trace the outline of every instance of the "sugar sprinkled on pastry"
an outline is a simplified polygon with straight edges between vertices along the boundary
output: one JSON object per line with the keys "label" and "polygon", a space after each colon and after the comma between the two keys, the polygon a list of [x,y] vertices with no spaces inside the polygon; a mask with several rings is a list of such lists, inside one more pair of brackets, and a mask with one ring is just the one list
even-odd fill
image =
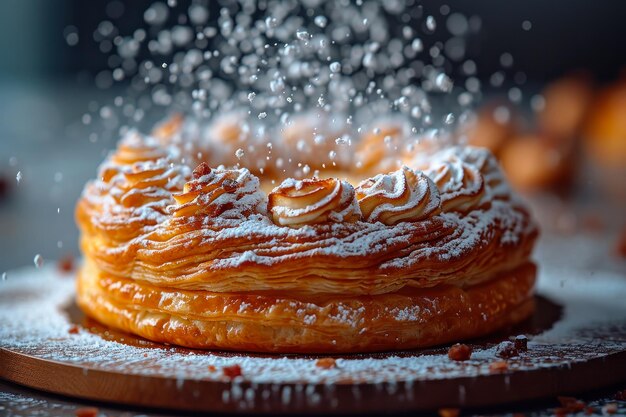
{"label": "sugar sprinkled on pastry", "polygon": [[360,219],[361,213],[355,199],[354,188],[348,182],[335,179],[321,179],[313,178],[299,181],[293,180],[286,180],[269,194],[269,210],[275,223],[282,226],[300,226],[311,224],[334,222],[353,222]]}
{"label": "sugar sprinkled on pastry", "polygon": [[[434,115],[429,94],[450,94],[455,88],[440,59],[413,65],[422,46],[416,30],[422,25],[392,2],[366,0],[348,8],[341,2],[324,2],[320,6],[281,1],[266,9],[222,7],[214,27],[195,21],[193,30],[201,29],[188,44],[181,43],[168,66],[161,54],[155,70],[173,84],[146,87],[160,103],[169,103],[178,112],[147,135],[129,130],[103,163],[95,179],[87,183],[75,210],[84,262],[77,276],[77,302],[87,315],[107,325],[159,342],[198,348],[267,352],[344,353],[418,348],[477,337],[519,322],[531,315],[536,268],[530,258],[538,231],[527,209],[509,189],[495,158],[488,150],[456,145]],[[147,50],[161,52],[170,33],[155,27]],[[441,123],[449,127],[456,119],[448,113]],[[393,38],[395,24],[401,25],[402,36]],[[131,68],[132,55],[123,58]]]}
{"label": "sugar sprinkled on pastry", "polygon": [[[287,179],[267,196],[260,190],[260,180],[246,169],[211,168],[205,163],[192,169],[174,160],[171,153],[155,161],[144,161],[145,154],[156,155],[152,139],[133,136],[138,161],[134,162],[125,139],[103,166],[117,168],[119,174],[88,183],[76,211],[82,235],[81,244],[86,260],[80,272],[78,302],[87,313],[105,323],[153,339],[192,347],[291,352],[347,352],[421,347],[483,334],[526,317],[532,309],[531,287],[536,273],[528,258],[537,232],[526,210],[512,198],[492,156],[486,151],[469,148],[446,149],[432,156],[430,166],[423,172],[407,167],[362,181],[355,189],[349,182],[333,178]],[[482,314],[471,327],[442,329],[441,323],[449,321],[453,310],[468,318]],[[398,311],[408,311],[415,320],[404,320]],[[492,303],[506,299],[505,305]]]}
{"label": "sugar sprinkled on pastry", "polygon": [[404,165],[400,170],[387,174],[381,174],[360,183],[357,189],[357,196],[361,210],[367,221],[380,221],[387,225],[393,225],[403,221],[418,221],[439,213],[441,209],[441,200],[438,189],[432,180],[422,172],[417,172]]}

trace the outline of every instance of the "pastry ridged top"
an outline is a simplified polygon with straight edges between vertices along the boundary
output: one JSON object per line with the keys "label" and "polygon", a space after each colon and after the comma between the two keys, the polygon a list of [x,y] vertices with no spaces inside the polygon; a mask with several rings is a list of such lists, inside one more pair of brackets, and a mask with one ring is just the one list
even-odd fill
{"label": "pastry ridged top", "polygon": [[99,178],[88,183],[77,206],[77,219],[81,232],[81,245],[86,257],[105,273],[172,288],[201,289],[214,292],[285,291],[292,293],[379,294],[397,291],[406,286],[429,287],[443,283],[465,286],[488,280],[500,272],[514,268],[528,260],[537,232],[527,211],[510,192],[495,160],[488,151],[469,147],[453,147],[440,151],[393,172],[377,175],[354,185],[336,178],[286,179],[267,196],[260,188],[260,180],[248,170],[185,164],[179,147],[162,145],[156,140],[131,131],[100,167]]}

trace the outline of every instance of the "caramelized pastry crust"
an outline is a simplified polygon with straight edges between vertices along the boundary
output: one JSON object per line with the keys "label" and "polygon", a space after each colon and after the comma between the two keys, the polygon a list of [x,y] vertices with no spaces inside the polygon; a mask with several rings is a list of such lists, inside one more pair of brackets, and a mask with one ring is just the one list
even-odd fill
{"label": "caramelized pastry crust", "polygon": [[410,289],[376,296],[300,295],[274,292],[252,293],[220,293],[162,288],[132,280],[112,277],[101,272],[88,262],[80,273],[78,283],[78,303],[89,315],[110,326],[137,334],[151,340],[196,348],[265,352],[338,353],[421,348],[481,336],[504,326],[520,322],[532,312],[533,305],[532,290],[535,278],[535,265],[525,264],[486,283],[466,289],[448,285],[430,289]]}
{"label": "caramelized pastry crust", "polygon": [[78,294],[80,305],[88,314],[105,323],[150,339],[194,347],[281,352],[342,352],[382,350],[426,346],[480,335],[525,318],[532,310],[531,292],[536,269],[528,261],[538,232],[526,209],[511,193],[491,153],[470,147],[456,147],[437,152],[419,163],[362,181],[356,189],[347,181],[334,178],[287,179],[266,196],[257,177],[245,168],[230,169],[202,164],[191,167],[178,148],[132,132],[103,163],[97,179],[87,184],[76,210],[85,262],[79,277]]}

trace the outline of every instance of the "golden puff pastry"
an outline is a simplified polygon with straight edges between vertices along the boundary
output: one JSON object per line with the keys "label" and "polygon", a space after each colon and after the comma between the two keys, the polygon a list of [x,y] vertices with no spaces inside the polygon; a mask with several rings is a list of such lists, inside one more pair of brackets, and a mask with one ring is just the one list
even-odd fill
{"label": "golden puff pastry", "polygon": [[266,352],[316,353],[342,353],[420,348],[484,335],[527,318],[533,308],[532,291],[536,272],[533,264],[527,263],[486,283],[465,289],[450,285],[427,289],[407,288],[401,291],[373,296],[348,297],[331,294],[294,295],[276,292],[261,292],[221,293],[166,288],[108,275],[88,261],[80,272],[78,283],[78,303],[87,314],[107,325],[125,330],[154,341],[171,343],[194,348]]}
{"label": "golden puff pastry", "polygon": [[338,178],[286,179],[267,194],[263,191],[265,176],[258,177],[245,168],[224,168],[201,163],[192,167],[178,147],[131,132],[103,164],[97,179],[87,184],[76,210],[85,262],[78,279],[78,303],[91,316],[111,326],[155,340],[193,347],[274,352],[356,352],[421,347],[478,336],[524,319],[532,312],[532,289],[536,270],[529,259],[538,232],[527,210],[510,191],[494,158],[488,151],[469,147],[452,147],[413,161],[412,165],[365,179],[356,186]]}

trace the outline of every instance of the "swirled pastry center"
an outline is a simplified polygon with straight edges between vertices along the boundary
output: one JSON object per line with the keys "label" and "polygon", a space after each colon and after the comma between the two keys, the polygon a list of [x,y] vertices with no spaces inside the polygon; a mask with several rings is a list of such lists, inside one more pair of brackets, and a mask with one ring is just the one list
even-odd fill
{"label": "swirled pastry center", "polygon": [[427,173],[433,180],[437,186],[441,195],[442,207],[444,211],[457,211],[466,212],[479,206],[485,195],[485,181],[480,171],[474,166],[469,164],[454,156],[449,159],[435,162]]}
{"label": "swirled pastry center", "polygon": [[354,188],[348,182],[335,179],[320,179],[315,178],[299,181],[291,179],[286,180],[269,194],[269,201],[268,208],[275,224],[289,226],[299,226],[327,222],[353,222],[359,220],[361,216],[360,210],[355,198]]}
{"label": "swirled pastry center", "polygon": [[423,173],[404,166],[393,173],[377,175],[360,183],[356,190],[357,197],[361,210],[366,221],[371,222],[379,221],[387,225],[394,225],[402,221],[418,221],[438,213],[441,208],[440,197],[436,185]]}
{"label": "swirled pastry center", "polygon": [[169,209],[174,217],[190,217],[200,215],[206,215],[211,217],[236,218],[243,218],[256,213],[263,213],[265,204],[265,198],[259,187],[259,179],[251,174],[248,169],[218,169],[212,170],[205,164],[201,164],[194,172],[194,178],[185,184],[183,192],[173,196],[177,204]]}

